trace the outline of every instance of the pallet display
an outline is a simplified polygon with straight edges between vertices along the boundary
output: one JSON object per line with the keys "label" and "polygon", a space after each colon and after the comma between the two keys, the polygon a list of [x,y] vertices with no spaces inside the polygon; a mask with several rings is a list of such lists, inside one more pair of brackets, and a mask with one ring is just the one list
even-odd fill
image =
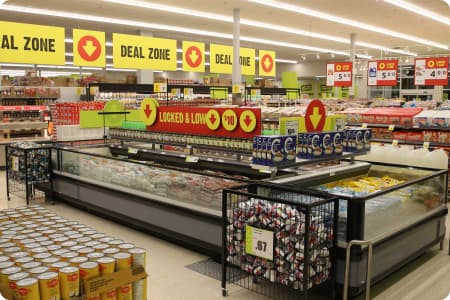
{"label": "pallet display", "polygon": [[76,221],[66,219],[38,205],[31,205],[14,209],[8,209],[0,211],[1,245],[2,283],[0,287],[1,294],[8,299],[31,299],[35,300],[56,299],[71,300],[88,299],[113,298],[143,300],[147,300],[146,257],[146,250],[135,245],[97,231]]}

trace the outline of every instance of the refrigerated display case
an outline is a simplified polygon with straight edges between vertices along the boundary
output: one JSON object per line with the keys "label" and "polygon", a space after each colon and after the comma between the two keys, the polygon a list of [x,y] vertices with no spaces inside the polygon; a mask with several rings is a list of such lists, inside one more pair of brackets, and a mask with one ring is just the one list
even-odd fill
{"label": "refrigerated display case", "polygon": [[[345,259],[345,252],[348,242],[355,240],[369,241],[373,244],[372,271],[371,277],[373,282],[380,280],[421,254],[431,247],[443,242],[445,234],[445,218],[447,214],[447,170],[422,169],[402,166],[363,163],[354,168],[350,167],[338,172],[332,169],[327,172],[317,172],[309,176],[302,175],[276,180],[274,182],[296,188],[306,188],[327,193],[334,196],[338,196],[340,200],[337,261],[337,283],[342,285],[344,281]],[[350,295],[355,295],[361,292],[364,288],[367,260],[367,247],[356,247],[351,251],[350,268]]]}
{"label": "refrigerated display case", "polygon": [[230,188],[248,181],[247,177],[210,170],[197,171],[184,166],[184,168],[158,164],[152,161],[139,161],[113,156],[108,145],[90,147],[74,148],[60,147],[55,149],[53,178],[54,182],[54,193],[57,198],[96,213],[165,238],[211,255],[220,255],[221,241],[221,214],[222,192],[223,188]]}

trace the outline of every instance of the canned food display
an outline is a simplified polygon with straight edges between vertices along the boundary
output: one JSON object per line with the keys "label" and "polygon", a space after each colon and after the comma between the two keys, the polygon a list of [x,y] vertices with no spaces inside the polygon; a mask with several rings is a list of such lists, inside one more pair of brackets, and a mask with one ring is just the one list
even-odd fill
{"label": "canned food display", "polygon": [[[81,288],[81,281],[109,274],[136,266],[145,265],[145,250],[123,240],[100,233],[89,227],[74,221],[67,220],[38,206],[32,206],[0,212],[0,290],[7,299],[30,300],[70,300],[81,296],[83,300],[132,300],[146,300],[146,278],[111,290],[101,294],[83,295]],[[11,219],[21,217],[15,221]]]}

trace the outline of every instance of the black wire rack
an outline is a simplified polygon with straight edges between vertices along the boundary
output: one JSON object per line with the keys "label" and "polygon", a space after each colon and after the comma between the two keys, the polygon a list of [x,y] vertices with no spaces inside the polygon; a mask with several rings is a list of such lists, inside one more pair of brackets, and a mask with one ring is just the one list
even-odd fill
{"label": "black wire rack", "polygon": [[[223,190],[223,246],[222,269],[222,286],[223,296],[227,295],[226,283],[231,283],[253,291],[273,299],[300,299],[315,295],[314,299],[333,298],[335,282],[334,262],[339,203],[337,199],[314,193],[301,191],[269,184],[250,184],[240,188]],[[248,276],[236,276],[244,271]]]}
{"label": "black wire rack", "polygon": [[[32,201],[46,201],[46,191],[51,191],[51,145],[45,144],[15,143],[6,146],[6,170],[7,192],[8,200],[11,200],[11,195],[26,199],[28,205]],[[51,192],[47,194],[51,195]]]}

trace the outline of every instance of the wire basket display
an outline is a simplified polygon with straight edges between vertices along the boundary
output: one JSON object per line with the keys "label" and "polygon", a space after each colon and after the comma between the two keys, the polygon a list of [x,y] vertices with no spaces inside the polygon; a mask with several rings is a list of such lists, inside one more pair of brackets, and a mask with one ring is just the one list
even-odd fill
{"label": "wire basket display", "polygon": [[[335,233],[337,227],[338,209],[339,201],[335,198],[328,198],[322,195],[309,192],[301,192],[288,188],[263,184],[252,184],[241,188],[224,190],[223,195],[223,240],[224,250],[222,262],[222,282],[223,294],[226,295],[226,283],[232,283],[274,299],[297,299],[301,296],[306,296],[311,292],[328,297],[332,297],[334,289],[334,251],[336,243]],[[235,273],[240,273],[244,271],[249,276],[237,277]]]}
{"label": "wire basket display", "polygon": [[11,144],[6,147],[6,165],[7,195],[9,201],[12,194],[25,199],[28,203],[33,200],[45,200],[45,188],[50,189],[51,174],[51,146],[47,144],[40,144],[25,142],[27,143],[15,143]]}

